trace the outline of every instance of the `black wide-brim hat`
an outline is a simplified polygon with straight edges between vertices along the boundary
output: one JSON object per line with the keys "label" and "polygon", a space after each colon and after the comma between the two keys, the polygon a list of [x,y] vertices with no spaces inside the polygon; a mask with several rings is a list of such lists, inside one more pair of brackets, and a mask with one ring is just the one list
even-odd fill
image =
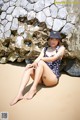
{"label": "black wide-brim hat", "polygon": [[51,38],[57,39],[61,41],[62,41],[62,38],[60,32],[51,30],[50,35],[47,40],[49,40]]}

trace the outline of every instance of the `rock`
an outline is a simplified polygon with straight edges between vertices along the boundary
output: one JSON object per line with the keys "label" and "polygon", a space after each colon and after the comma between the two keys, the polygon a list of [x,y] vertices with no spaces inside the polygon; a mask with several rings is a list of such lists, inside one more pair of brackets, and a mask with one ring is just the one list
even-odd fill
{"label": "rock", "polygon": [[12,15],[7,15],[6,17],[7,21],[11,22],[13,18]]}
{"label": "rock", "polygon": [[41,11],[44,7],[44,0],[38,0],[34,5],[34,11],[37,12]]}
{"label": "rock", "polygon": [[21,0],[21,2],[20,6],[26,9],[26,7],[28,3],[28,1],[26,0],[22,1],[24,0]]}
{"label": "rock", "polygon": [[50,10],[48,6],[47,9],[46,7],[43,11],[44,13],[47,17],[51,16]]}
{"label": "rock", "polygon": [[16,2],[18,0],[11,0],[12,2]]}
{"label": "rock", "polygon": [[75,26],[70,23],[66,23],[66,25],[64,27],[61,31],[61,33],[62,33],[66,35],[67,35],[73,32],[74,28],[74,27]]}
{"label": "rock", "polygon": [[18,28],[17,32],[20,36],[21,33],[24,33],[25,29],[25,27],[20,25]]}
{"label": "rock", "polygon": [[36,15],[36,18],[40,21],[38,22],[43,22],[47,19],[46,18],[45,14],[41,11],[42,12],[38,12]]}
{"label": "rock", "polygon": [[5,3],[1,0],[0,1],[0,9],[3,5]]}
{"label": "rock", "polygon": [[25,17],[27,15],[27,11],[24,9],[20,7],[16,7],[13,12],[12,15],[14,17],[18,17],[16,18],[21,17]]}
{"label": "rock", "polygon": [[45,0],[45,7],[47,7],[54,3],[54,0]]}
{"label": "rock", "polygon": [[5,26],[6,25],[8,21],[5,19],[1,21],[2,25]]}
{"label": "rock", "polygon": [[46,22],[47,27],[51,29],[53,24],[53,20],[52,17],[47,17]]}
{"label": "rock", "polygon": [[5,39],[10,37],[11,35],[11,31],[9,30],[5,32],[4,35]]}
{"label": "rock", "polygon": [[65,6],[67,1],[68,0],[55,0],[55,3],[56,5],[59,9]]}
{"label": "rock", "polygon": [[10,7],[15,6],[16,3],[14,1],[10,1]]}
{"label": "rock", "polygon": [[26,32],[21,36],[25,39],[27,39],[27,33]]}
{"label": "rock", "polygon": [[3,39],[4,37],[3,33],[0,33],[0,39]]}
{"label": "rock", "polygon": [[31,3],[34,3],[38,1],[39,0],[27,0]]}
{"label": "rock", "polygon": [[50,6],[50,9],[51,15],[54,19],[55,18],[57,17],[58,9],[54,4]]}
{"label": "rock", "polygon": [[66,24],[66,20],[54,19],[53,28],[54,31],[58,31],[62,29],[62,27]]}
{"label": "rock", "polygon": [[78,62],[77,63],[75,59],[69,59],[67,60],[67,64],[64,68],[64,72],[65,70],[69,75],[73,76],[80,77],[80,64]]}
{"label": "rock", "polygon": [[4,26],[0,24],[0,29],[3,34],[4,32]]}
{"label": "rock", "polygon": [[2,57],[1,59],[0,57],[0,63],[3,64],[7,62],[7,61],[6,57]]}
{"label": "rock", "polygon": [[23,37],[22,36],[18,36],[16,39],[15,46],[18,48],[22,48],[23,44]]}
{"label": "rock", "polygon": [[13,12],[14,8],[14,6],[10,7],[7,9],[7,14],[11,14]]}
{"label": "rock", "polygon": [[6,11],[9,7],[9,2],[5,3],[4,4],[2,7],[2,11]]}
{"label": "rock", "polygon": [[34,4],[28,3],[26,9],[28,11],[32,11],[34,8]]}
{"label": "rock", "polygon": [[5,26],[5,32],[9,30],[10,30],[11,24],[11,22],[8,22]]}
{"label": "rock", "polygon": [[73,24],[74,24],[78,23],[76,22],[79,21],[79,15],[77,15],[73,13],[69,14],[68,14],[67,18],[67,22],[69,22]]}
{"label": "rock", "polygon": [[68,13],[66,9],[66,7],[59,9],[58,16],[58,18],[62,19],[66,19]]}
{"label": "rock", "polygon": [[11,30],[17,30],[18,28],[18,22],[17,18],[14,18],[12,23]]}
{"label": "rock", "polygon": [[5,19],[6,15],[6,12],[2,12],[1,17],[1,19]]}
{"label": "rock", "polygon": [[16,52],[14,52],[10,54],[7,59],[8,59],[8,61],[14,62],[19,56]]}
{"label": "rock", "polygon": [[19,7],[21,3],[21,0],[17,0],[15,5],[17,6],[15,7]]}
{"label": "rock", "polygon": [[34,11],[30,11],[29,13],[28,11],[27,19],[30,20],[35,18],[35,12]]}
{"label": "rock", "polygon": [[9,2],[11,0],[2,0],[5,2]]}

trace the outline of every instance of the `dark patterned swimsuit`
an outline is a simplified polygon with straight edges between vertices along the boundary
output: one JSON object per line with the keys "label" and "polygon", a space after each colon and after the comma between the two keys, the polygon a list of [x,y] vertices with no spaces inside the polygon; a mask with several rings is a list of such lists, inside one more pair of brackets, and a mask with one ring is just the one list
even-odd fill
{"label": "dark patterned swimsuit", "polygon": [[[46,63],[51,69],[58,79],[59,81],[60,74],[59,67],[60,69],[61,60],[57,59],[59,60],[57,60],[53,62],[46,62]],[[49,47],[45,47],[44,50],[44,57],[50,57],[46,55],[46,51],[48,48]],[[57,53],[59,48],[61,47],[59,46],[57,46],[56,49],[56,53]]]}

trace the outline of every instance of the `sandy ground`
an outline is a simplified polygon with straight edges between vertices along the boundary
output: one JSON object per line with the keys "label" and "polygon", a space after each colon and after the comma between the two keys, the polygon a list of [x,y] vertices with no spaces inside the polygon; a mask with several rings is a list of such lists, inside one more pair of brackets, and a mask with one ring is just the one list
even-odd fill
{"label": "sandy ground", "polygon": [[[23,100],[19,101],[16,105],[12,106],[9,105],[9,104],[15,96],[17,94],[21,79],[22,74],[24,69],[24,65],[19,63],[17,64],[13,64],[7,63],[9,64],[0,64],[0,112],[4,112],[5,111],[9,113],[9,120],[80,120],[80,78],[78,77],[71,77],[63,73],[60,78],[59,83],[57,86],[53,87],[46,87],[42,85],[39,85],[38,88],[38,92],[34,97],[33,99],[29,100]],[[30,80],[29,84],[26,88],[25,92],[27,92],[31,86],[32,80]]]}

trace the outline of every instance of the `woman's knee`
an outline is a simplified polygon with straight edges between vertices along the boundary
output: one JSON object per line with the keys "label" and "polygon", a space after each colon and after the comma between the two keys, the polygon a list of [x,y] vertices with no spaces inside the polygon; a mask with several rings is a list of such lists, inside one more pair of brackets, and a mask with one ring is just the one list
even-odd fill
{"label": "woman's knee", "polygon": [[31,75],[33,74],[33,68],[29,68],[25,71]]}
{"label": "woman's knee", "polygon": [[42,60],[40,60],[38,64],[38,66],[43,66],[44,65],[44,61]]}

